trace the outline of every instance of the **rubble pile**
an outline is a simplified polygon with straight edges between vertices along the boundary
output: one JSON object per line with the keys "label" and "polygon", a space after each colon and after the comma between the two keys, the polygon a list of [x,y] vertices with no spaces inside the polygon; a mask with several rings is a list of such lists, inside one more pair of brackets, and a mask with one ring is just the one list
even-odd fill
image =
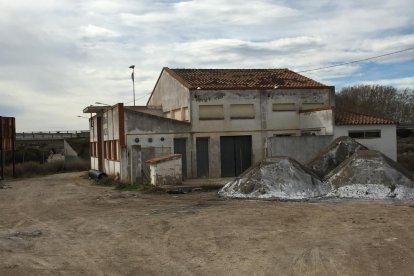
{"label": "rubble pile", "polygon": [[335,140],[316,157],[306,167],[289,157],[279,157],[267,158],[253,166],[239,177],[225,185],[219,192],[220,196],[228,198],[255,198],[304,199],[330,197],[376,199],[385,199],[390,198],[405,199],[414,198],[414,184],[409,173],[398,164],[378,151],[369,150],[351,138],[347,137],[341,137]]}
{"label": "rubble pile", "polygon": [[292,199],[302,199],[318,197],[325,194],[329,191],[328,185],[323,182],[310,170],[291,158],[285,157],[277,157],[275,158],[268,158],[258,163],[240,176],[223,187],[219,192],[219,196],[230,198],[269,198]]}
{"label": "rubble pile", "polygon": [[319,176],[319,177],[323,178],[331,171],[357,151],[362,150],[367,150],[367,148],[353,139],[347,136],[343,136],[336,139],[318,154],[315,158],[308,162],[307,166]]}
{"label": "rubble pile", "polygon": [[410,174],[397,163],[387,157],[378,151],[367,150],[365,151],[359,151],[343,162],[336,168],[329,173],[326,178],[326,183],[328,183],[332,189],[328,196],[342,197],[347,198],[360,198],[377,199],[396,198],[401,199],[414,198],[414,184],[410,178]]}

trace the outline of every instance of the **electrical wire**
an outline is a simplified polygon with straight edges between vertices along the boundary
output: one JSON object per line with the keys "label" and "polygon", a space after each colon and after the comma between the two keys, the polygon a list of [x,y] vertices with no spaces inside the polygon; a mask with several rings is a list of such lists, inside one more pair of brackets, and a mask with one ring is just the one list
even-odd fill
{"label": "electrical wire", "polygon": [[338,64],[329,66],[327,66],[316,68],[300,71],[296,72],[298,73],[301,73],[314,71],[326,69],[336,67],[342,66],[355,63],[361,62],[374,59],[383,57],[395,54],[412,50],[414,50],[414,47],[410,47],[412,48],[408,48],[393,52],[388,53],[381,55],[371,57],[352,61]]}

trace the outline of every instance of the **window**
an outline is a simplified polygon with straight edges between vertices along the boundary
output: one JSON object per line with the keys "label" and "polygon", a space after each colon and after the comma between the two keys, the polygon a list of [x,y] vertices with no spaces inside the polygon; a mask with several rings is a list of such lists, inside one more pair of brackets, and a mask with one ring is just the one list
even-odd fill
{"label": "window", "polygon": [[113,152],[112,159],[118,161],[119,159],[119,141],[117,140],[113,140],[112,142],[112,146]]}
{"label": "window", "polygon": [[368,139],[377,138],[381,138],[381,131],[379,130],[364,130],[358,131],[354,130],[350,130],[348,133],[348,136],[352,138],[359,139]]}
{"label": "window", "polygon": [[183,107],[182,112],[182,119],[185,121],[189,121],[189,111],[188,107]]}
{"label": "window", "polygon": [[182,119],[181,114],[181,109],[179,108],[180,109],[175,109],[171,111],[172,115],[172,118],[177,120],[181,120]]}
{"label": "window", "polygon": [[272,111],[296,111],[296,104],[294,103],[274,103],[272,107]]}
{"label": "window", "polygon": [[217,120],[224,119],[224,112],[223,105],[200,105],[199,108],[199,119],[202,120]]}
{"label": "window", "polygon": [[164,117],[169,118],[171,118],[171,112],[164,112]]}
{"label": "window", "polygon": [[321,108],[325,107],[325,104],[322,102],[311,102],[307,103],[302,103],[302,110],[308,110]]}
{"label": "window", "polygon": [[231,119],[253,119],[255,118],[255,114],[254,105],[252,104],[231,104],[230,107],[230,115]]}
{"label": "window", "polygon": [[97,157],[97,142],[90,142],[90,153],[91,157]]}

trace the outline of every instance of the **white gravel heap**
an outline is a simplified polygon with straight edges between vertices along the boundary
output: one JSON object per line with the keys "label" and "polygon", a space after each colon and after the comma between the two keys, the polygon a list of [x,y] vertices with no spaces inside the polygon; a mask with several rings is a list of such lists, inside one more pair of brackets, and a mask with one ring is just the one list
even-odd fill
{"label": "white gravel heap", "polygon": [[324,183],[313,173],[308,169],[296,161],[288,157],[277,157],[275,158],[268,158],[260,162],[245,172],[239,177],[225,185],[219,192],[219,196],[230,198],[269,198],[292,199],[302,199],[318,197],[324,195],[330,191],[329,187]]}
{"label": "white gravel heap", "polygon": [[356,153],[349,158],[332,171],[326,177],[326,183],[330,185],[332,190],[327,196],[346,198],[384,199],[390,198],[405,199],[414,198],[414,184],[411,180],[410,174],[403,169],[400,165],[379,152],[370,150],[363,150]]}
{"label": "white gravel heap", "polygon": [[331,171],[348,158],[356,152],[360,150],[367,150],[367,148],[353,139],[347,136],[339,137],[333,141],[316,156],[315,158],[308,162],[307,167],[309,168],[320,177],[323,178]]}

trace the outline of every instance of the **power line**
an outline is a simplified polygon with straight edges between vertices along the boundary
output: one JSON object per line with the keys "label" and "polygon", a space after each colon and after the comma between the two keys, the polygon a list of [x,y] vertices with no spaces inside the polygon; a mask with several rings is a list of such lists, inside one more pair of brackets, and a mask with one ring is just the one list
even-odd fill
{"label": "power line", "polygon": [[393,52],[392,52],[385,54],[371,57],[363,59],[357,60],[352,61],[338,64],[334,65],[316,68],[307,70],[299,71],[296,73],[301,73],[314,71],[326,69],[336,67],[342,66],[346,65],[360,62],[370,60],[387,56],[395,54],[412,50],[414,50],[414,47],[410,47],[412,48],[408,48]]}
{"label": "power line", "polygon": [[[148,92],[150,93],[146,93],[142,96],[135,99],[136,100],[139,100],[147,96],[153,92]],[[134,100],[127,102],[125,102],[125,104],[133,102]]]}

